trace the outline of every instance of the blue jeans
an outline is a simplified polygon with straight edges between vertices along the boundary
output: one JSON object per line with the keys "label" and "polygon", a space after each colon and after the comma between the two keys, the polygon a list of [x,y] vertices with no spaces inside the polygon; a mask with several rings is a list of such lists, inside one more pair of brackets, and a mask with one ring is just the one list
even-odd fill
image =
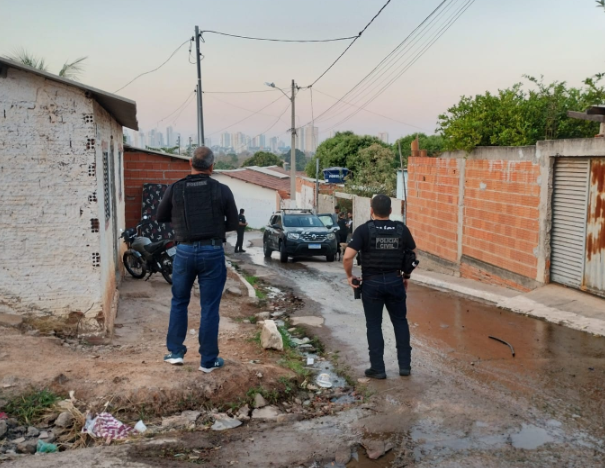
{"label": "blue jeans", "polygon": [[363,280],[362,291],[362,299],[366,321],[370,361],[372,370],[385,372],[384,356],[384,340],[382,330],[383,309],[385,304],[395,331],[399,369],[410,368],[411,358],[410,333],[407,319],[406,294],[402,278],[395,273],[373,276]]}
{"label": "blue jeans", "polygon": [[196,276],[198,279],[200,296],[201,316],[199,331],[199,352],[201,356],[201,366],[206,367],[211,367],[218,356],[219,307],[226,279],[226,269],[223,246],[201,245],[196,243],[192,245],[179,244],[173,261],[172,288],[172,297],[169,326],[167,337],[167,349],[173,353],[186,353],[187,349],[184,343],[188,328],[188,306],[190,302],[191,292]]}

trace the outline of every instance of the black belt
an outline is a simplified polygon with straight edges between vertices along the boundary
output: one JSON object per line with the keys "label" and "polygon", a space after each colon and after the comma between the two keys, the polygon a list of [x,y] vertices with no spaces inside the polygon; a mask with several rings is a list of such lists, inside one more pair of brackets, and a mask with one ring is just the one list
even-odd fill
{"label": "black belt", "polygon": [[214,246],[218,245],[222,245],[224,241],[221,239],[216,238],[214,239],[208,239],[193,241],[187,241],[179,242],[179,244],[190,245],[198,245],[203,246],[210,245]]}
{"label": "black belt", "polygon": [[402,276],[400,271],[396,270],[385,272],[369,275],[363,275],[363,271],[362,274],[362,280],[367,280],[378,277],[384,277],[388,275],[396,274],[399,278],[400,277]]}

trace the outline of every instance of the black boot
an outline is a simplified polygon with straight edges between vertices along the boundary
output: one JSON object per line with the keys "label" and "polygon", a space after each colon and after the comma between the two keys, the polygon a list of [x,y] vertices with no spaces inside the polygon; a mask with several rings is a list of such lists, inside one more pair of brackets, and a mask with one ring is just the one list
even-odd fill
{"label": "black boot", "polygon": [[370,378],[377,379],[386,379],[386,372],[384,371],[377,371],[371,368],[365,370],[365,375]]}

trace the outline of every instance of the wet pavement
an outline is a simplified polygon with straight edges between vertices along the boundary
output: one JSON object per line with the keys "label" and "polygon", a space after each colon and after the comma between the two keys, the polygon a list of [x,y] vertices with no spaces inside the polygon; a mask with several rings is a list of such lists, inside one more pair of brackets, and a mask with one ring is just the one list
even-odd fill
{"label": "wet pavement", "polygon": [[[383,459],[366,466],[474,466],[605,466],[605,338],[592,335],[501,310],[491,306],[416,285],[411,283],[408,293],[408,314],[412,336],[412,377],[398,377],[393,331],[385,313],[385,359],[389,379],[370,383],[372,410],[349,425],[349,432],[400,437],[394,464]],[[264,259],[259,233],[252,233],[245,238],[251,242],[246,254],[232,256],[241,266],[278,287],[292,287],[305,301],[305,308],[295,315],[318,315],[324,318],[323,326],[308,329],[322,339],[328,351],[337,351],[355,379],[362,376],[367,364],[367,346],[362,301],[355,301],[339,262],[329,263],[323,258],[298,259],[282,265],[277,257]],[[500,338],[514,346],[514,358],[508,346],[488,337]]]}

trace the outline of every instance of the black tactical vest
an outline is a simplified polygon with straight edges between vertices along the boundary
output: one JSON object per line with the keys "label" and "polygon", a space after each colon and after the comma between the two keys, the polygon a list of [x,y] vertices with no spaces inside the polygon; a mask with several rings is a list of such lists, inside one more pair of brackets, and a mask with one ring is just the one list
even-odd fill
{"label": "black tactical vest", "polygon": [[172,189],[172,225],[177,242],[191,242],[210,239],[225,239],[225,214],[223,210],[220,183],[205,174],[198,174],[189,176],[176,182]]}
{"label": "black tactical vest", "polygon": [[390,272],[401,270],[404,256],[404,241],[403,237],[404,229],[404,224],[394,220],[395,228],[391,230],[377,230],[374,221],[369,221],[368,224],[370,245],[368,249],[363,251],[361,258],[362,262],[362,269],[370,269],[375,271]]}

